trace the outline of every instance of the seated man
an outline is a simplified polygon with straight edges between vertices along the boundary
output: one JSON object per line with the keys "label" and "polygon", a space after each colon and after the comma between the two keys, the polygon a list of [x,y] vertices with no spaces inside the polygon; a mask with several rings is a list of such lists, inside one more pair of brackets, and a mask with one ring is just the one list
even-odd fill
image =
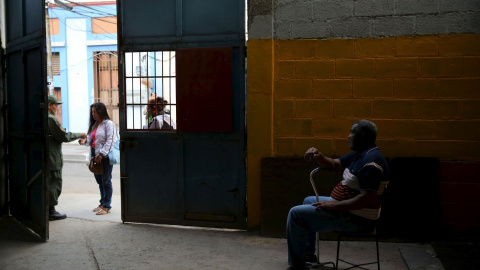
{"label": "seated man", "polygon": [[288,214],[287,223],[287,232],[288,254],[290,267],[287,269],[307,269],[306,262],[312,262],[316,260],[315,254],[315,232],[329,232],[336,231],[349,232],[372,231],[379,216],[381,195],[384,185],[380,185],[380,181],[388,181],[389,171],[387,163],[381,152],[375,144],[377,129],[373,122],[366,120],[360,120],[352,125],[349,137],[350,148],[354,151],[337,159],[333,159],[325,156],[313,147],[307,150],[304,156],[307,161],[316,163],[320,166],[339,172],[343,171],[343,179],[334,189],[329,197],[319,197],[319,203],[314,196],[308,197],[304,200],[303,205],[293,207]]}

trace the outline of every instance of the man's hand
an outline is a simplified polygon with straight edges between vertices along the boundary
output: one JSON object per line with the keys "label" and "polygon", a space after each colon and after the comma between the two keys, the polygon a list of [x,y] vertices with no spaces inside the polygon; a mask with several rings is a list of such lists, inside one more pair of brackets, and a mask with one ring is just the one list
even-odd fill
{"label": "man's hand", "polygon": [[322,155],[316,148],[312,147],[305,152],[304,159],[309,162],[319,163],[317,159]]}
{"label": "man's hand", "polygon": [[85,139],[82,139],[78,141],[80,145],[85,145],[86,141]]}
{"label": "man's hand", "polygon": [[330,201],[322,201],[311,204],[311,205],[316,207],[316,209],[323,208],[321,209],[331,210],[335,210],[336,208],[336,203],[338,202]]}
{"label": "man's hand", "polygon": [[87,138],[87,134],[85,133],[81,133],[80,139],[81,138],[82,139],[86,139]]}

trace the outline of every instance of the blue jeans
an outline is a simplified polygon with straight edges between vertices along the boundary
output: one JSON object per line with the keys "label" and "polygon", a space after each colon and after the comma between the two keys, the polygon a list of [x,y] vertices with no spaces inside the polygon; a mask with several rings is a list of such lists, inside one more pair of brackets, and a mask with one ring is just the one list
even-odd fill
{"label": "blue jeans", "polygon": [[[307,254],[315,254],[315,232],[325,233],[334,231],[353,232],[373,229],[374,222],[354,215],[347,211],[332,211],[321,209],[317,209],[310,205],[316,201],[315,195],[305,198],[303,205],[296,206],[291,209],[288,215],[287,222],[287,235],[288,257],[289,263],[296,267],[305,268],[305,259]],[[319,196],[319,201],[330,200],[330,197]]]}
{"label": "blue jeans", "polygon": [[[113,192],[113,188],[111,180],[112,178],[112,173],[113,165],[111,165],[110,166],[108,157],[107,157],[102,160],[103,168],[103,174],[94,174],[95,179],[99,186],[101,198],[100,201],[100,205],[101,205],[105,208],[111,209],[111,200]],[[93,147],[91,150],[92,157],[95,156],[95,150]]]}

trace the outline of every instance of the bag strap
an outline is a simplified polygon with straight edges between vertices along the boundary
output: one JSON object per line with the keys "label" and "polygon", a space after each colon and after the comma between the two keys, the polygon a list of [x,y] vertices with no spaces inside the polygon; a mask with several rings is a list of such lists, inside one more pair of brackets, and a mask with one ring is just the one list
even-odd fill
{"label": "bag strap", "polygon": [[[119,139],[118,130],[117,132],[116,127],[114,123],[114,129],[116,133],[117,139],[118,141]],[[105,131],[105,136],[107,136],[107,134],[106,125],[107,121],[111,121],[112,120],[107,120],[105,123],[105,127],[104,125]],[[111,147],[112,148],[110,148],[108,153],[110,153],[112,150],[114,146],[113,141]],[[112,122],[113,124],[113,121]]]}

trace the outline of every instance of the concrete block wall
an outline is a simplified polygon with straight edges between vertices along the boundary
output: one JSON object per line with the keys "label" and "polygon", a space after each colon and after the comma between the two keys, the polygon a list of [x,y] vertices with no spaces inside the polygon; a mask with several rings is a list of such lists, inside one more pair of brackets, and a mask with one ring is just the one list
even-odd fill
{"label": "concrete block wall", "polygon": [[[364,118],[373,120],[379,127],[378,144],[387,157],[437,157],[443,162],[472,162],[479,164],[480,136],[480,2],[475,0],[382,0],[248,0],[248,34],[247,102],[249,223],[250,229],[258,226],[260,210],[260,161],[261,157],[302,156],[308,147],[315,146],[328,155],[342,155],[349,152],[347,138],[351,124],[356,120]],[[463,206],[455,202],[442,202],[445,224],[460,228],[455,216],[447,210]],[[456,176],[442,182],[463,186],[465,172],[459,171]],[[472,185],[471,189],[480,193],[480,185]],[[467,210],[475,205],[470,203]]]}
{"label": "concrete block wall", "polygon": [[[272,6],[274,11],[273,20],[274,27],[272,36],[276,39],[299,39],[322,38],[348,38],[367,37],[374,38],[381,37],[438,34],[463,33],[480,33],[480,2],[473,0],[357,0],[274,0]],[[264,1],[249,1],[254,2],[266,2]]]}
{"label": "concrete block wall", "polygon": [[363,118],[370,119],[377,123],[379,129],[378,144],[386,156],[421,156],[436,157],[446,160],[480,160],[477,153],[480,149],[480,110],[474,110],[480,106],[480,34],[459,34],[455,35],[436,35],[405,37],[314,40],[274,40],[273,154],[279,156],[302,156],[306,148],[305,143],[317,138],[328,145],[326,154],[339,156],[345,153],[346,138],[352,122]]}

